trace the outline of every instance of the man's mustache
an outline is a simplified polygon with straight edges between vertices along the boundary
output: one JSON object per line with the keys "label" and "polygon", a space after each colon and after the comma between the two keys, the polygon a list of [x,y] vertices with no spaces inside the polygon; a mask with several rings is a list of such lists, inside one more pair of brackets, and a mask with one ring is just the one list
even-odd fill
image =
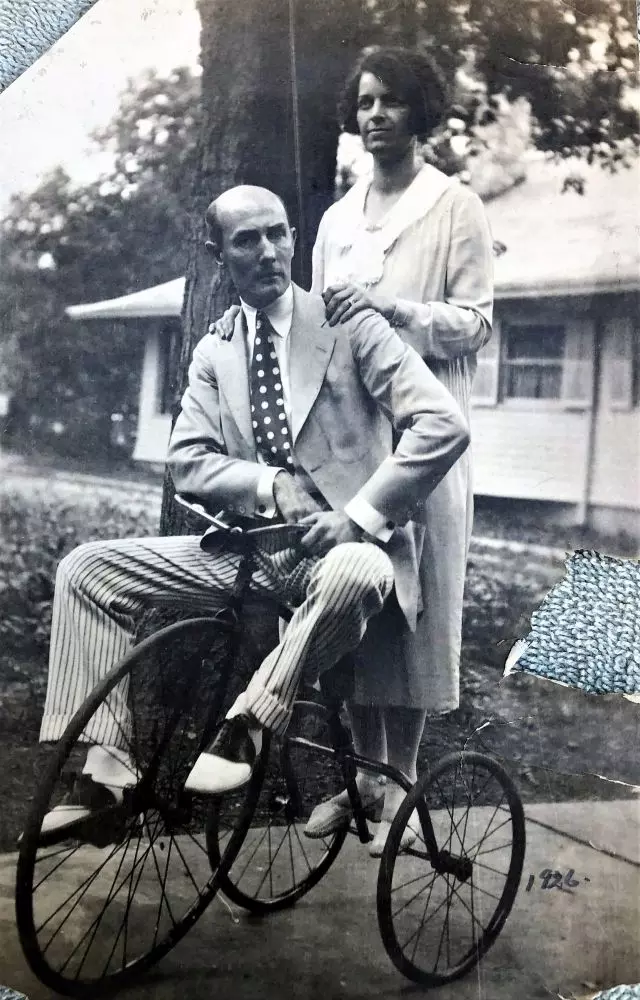
{"label": "man's mustache", "polygon": [[257,272],[258,278],[265,278],[278,277],[283,276],[284,272],[278,268],[270,268],[268,269],[261,269]]}

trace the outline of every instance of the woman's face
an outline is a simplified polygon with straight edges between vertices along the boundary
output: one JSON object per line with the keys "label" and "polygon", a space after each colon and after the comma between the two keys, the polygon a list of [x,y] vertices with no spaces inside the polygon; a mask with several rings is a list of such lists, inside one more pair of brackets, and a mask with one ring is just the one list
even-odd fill
{"label": "woman's face", "polygon": [[360,79],[357,102],[357,122],[365,149],[374,155],[387,159],[403,158],[411,145],[413,137],[409,129],[410,109],[408,104],[398,99],[384,83],[372,73],[364,72]]}

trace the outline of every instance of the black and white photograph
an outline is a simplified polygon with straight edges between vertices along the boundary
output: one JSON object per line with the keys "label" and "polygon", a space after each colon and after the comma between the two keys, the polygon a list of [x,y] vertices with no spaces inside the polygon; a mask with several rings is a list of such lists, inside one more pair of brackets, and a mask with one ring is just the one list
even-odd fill
{"label": "black and white photograph", "polygon": [[640,91],[637,9],[631,0],[97,0],[1,0],[0,13],[0,997],[281,1000],[393,1000],[410,994],[452,1000],[638,1000],[640,991]]}

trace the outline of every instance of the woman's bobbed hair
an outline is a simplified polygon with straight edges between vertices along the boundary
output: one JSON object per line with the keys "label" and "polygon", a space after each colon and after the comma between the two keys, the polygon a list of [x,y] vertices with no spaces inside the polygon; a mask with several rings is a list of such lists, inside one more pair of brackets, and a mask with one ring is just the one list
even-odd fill
{"label": "woman's bobbed hair", "polygon": [[407,104],[410,109],[409,127],[411,134],[422,140],[427,139],[442,120],[447,106],[447,87],[442,73],[434,60],[429,56],[419,51],[401,47],[377,46],[366,49],[353,68],[348,77],[338,105],[338,115],[341,128],[350,134],[359,134],[357,122],[357,103],[360,78],[365,71],[373,74],[390,90],[397,99]]}

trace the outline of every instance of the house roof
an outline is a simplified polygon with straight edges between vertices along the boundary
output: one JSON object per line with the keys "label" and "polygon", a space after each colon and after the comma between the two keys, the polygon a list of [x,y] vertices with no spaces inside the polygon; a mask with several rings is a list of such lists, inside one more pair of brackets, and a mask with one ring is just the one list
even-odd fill
{"label": "house roof", "polygon": [[[640,288],[640,161],[613,174],[601,168],[578,161],[569,161],[559,166],[545,160],[532,160],[527,165],[527,175],[523,182],[485,205],[494,239],[506,246],[506,251],[495,259],[495,290],[497,298],[528,297],[630,290]],[[582,195],[572,188],[562,191],[564,180],[570,176],[581,176],[585,181]]]}
{"label": "house roof", "polygon": [[183,302],[185,278],[181,277],[131,294],[116,298],[93,303],[69,306],[64,312],[73,320],[97,319],[109,319],[180,316]]}
{"label": "house roof", "polygon": [[[571,160],[560,166],[543,159],[533,159],[528,162],[526,180],[487,203],[486,208],[494,239],[506,247],[506,251],[495,259],[495,294],[497,299],[611,292],[640,289],[640,159],[631,167],[612,174],[599,167]],[[71,319],[105,319],[180,316],[184,294],[185,278],[177,279],[111,300],[67,307],[66,312]],[[585,182],[583,195],[570,187],[563,193],[563,183],[568,176],[581,176]]]}

